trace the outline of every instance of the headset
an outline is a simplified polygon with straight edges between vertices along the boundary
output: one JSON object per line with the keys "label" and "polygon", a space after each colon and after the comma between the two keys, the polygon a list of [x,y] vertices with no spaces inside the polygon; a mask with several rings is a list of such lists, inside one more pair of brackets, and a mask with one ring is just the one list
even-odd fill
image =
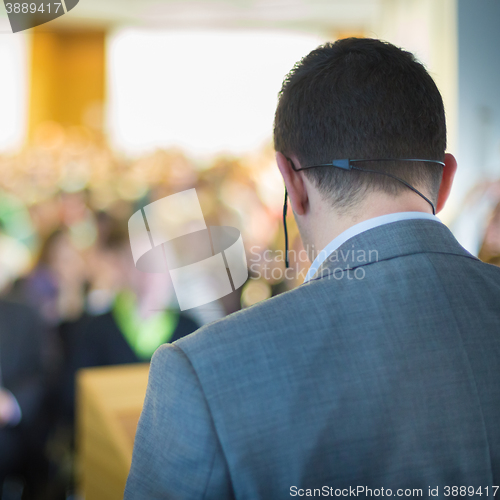
{"label": "headset", "polygon": [[[354,163],[375,162],[420,162],[439,165],[443,167],[445,166],[444,162],[435,160],[421,159],[346,159],[334,160],[330,163],[307,166],[297,169],[291,159],[287,158],[291,165],[293,170],[297,172],[303,170],[322,167],[331,167],[349,171],[355,170],[357,171],[371,173],[388,176],[398,181],[414,192],[431,205],[433,215],[437,214],[434,204],[425,196],[419,191],[404,180],[389,173],[369,169],[359,168]],[[289,251],[288,234],[286,222],[288,202],[288,193],[285,186],[285,195],[283,211],[283,221],[285,240],[285,262],[286,268],[289,268],[289,262],[288,255]]]}

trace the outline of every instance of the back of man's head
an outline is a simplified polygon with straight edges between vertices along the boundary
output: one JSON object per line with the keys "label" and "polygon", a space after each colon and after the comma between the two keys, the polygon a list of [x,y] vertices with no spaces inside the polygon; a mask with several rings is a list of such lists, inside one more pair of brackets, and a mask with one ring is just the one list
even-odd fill
{"label": "back of man's head", "polygon": [[[302,167],[330,162],[334,159],[364,159],[415,158],[443,161],[446,145],[446,129],[444,108],[441,96],[434,82],[423,66],[410,54],[388,43],[372,39],[349,38],[326,44],[314,50],[295,66],[284,81],[276,113],[274,132],[275,150],[287,156],[295,156]],[[396,195],[406,188],[399,182],[386,176],[331,168],[312,168],[304,172],[327,198],[339,209],[350,209],[367,190],[379,190]],[[437,197],[443,167],[434,164],[399,162],[361,164],[359,166],[390,173],[426,190],[434,201]]]}

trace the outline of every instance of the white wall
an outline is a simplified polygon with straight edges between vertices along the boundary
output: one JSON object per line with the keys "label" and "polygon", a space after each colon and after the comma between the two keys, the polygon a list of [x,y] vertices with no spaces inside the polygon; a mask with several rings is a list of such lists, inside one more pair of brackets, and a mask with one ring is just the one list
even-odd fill
{"label": "white wall", "polygon": [[489,178],[500,179],[500,2],[495,0],[458,0],[459,66],[459,136],[457,156],[459,163],[459,171],[456,183],[456,195],[461,197],[478,181]]}
{"label": "white wall", "polygon": [[28,84],[28,48],[25,34],[13,34],[6,17],[0,17],[0,148],[0,152],[15,150],[21,146],[25,138],[27,122]]}
{"label": "white wall", "polygon": [[160,147],[179,146],[194,156],[207,156],[223,151],[238,154],[258,148],[271,141],[273,120],[279,91],[284,77],[298,60],[322,42],[314,35],[272,31],[247,31],[152,30],[125,28],[112,34],[108,41],[108,127],[112,145],[119,150],[131,154],[140,154]]}

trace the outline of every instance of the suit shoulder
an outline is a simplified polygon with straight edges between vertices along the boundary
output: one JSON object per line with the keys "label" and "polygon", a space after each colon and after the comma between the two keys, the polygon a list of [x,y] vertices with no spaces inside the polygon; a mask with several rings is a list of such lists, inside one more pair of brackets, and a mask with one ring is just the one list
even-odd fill
{"label": "suit shoulder", "polygon": [[188,370],[192,369],[190,363],[183,350],[174,344],[162,344],[155,352],[151,360],[150,375],[151,380],[165,375],[164,367],[168,366],[172,374],[180,373],[181,370]]}
{"label": "suit shoulder", "polygon": [[303,320],[311,306],[314,286],[304,285],[266,300],[248,308],[234,313],[202,327],[194,333],[173,343],[183,350],[190,351],[196,346],[204,346],[213,342],[235,342],[250,335],[255,338],[261,335],[266,335],[271,331],[275,332],[285,328],[296,320],[299,315]]}

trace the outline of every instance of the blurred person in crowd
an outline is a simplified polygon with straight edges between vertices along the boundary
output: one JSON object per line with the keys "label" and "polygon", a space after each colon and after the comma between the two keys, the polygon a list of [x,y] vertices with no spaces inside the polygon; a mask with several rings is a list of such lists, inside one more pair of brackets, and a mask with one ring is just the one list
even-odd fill
{"label": "blurred person in crowd", "polygon": [[75,320],[80,317],[83,311],[85,298],[85,285],[87,278],[85,262],[80,252],[75,246],[67,229],[59,228],[50,234],[42,244],[35,267],[23,284],[24,294],[30,304],[38,310],[47,324],[54,327],[65,321]]}
{"label": "blurred person in crowd", "polygon": [[479,255],[484,238],[490,215],[500,200],[500,180],[495,181],[483,181],[475,185],[467,194],[461,206],[461,210],[456,217],[451,226],[452,232],[464,248],[474,255]]}
{"label": "blurred person in crowd", "polygon": [[35,232],[42,243],[54,232],[62,225],[61,215],[60,200],[57,196],[52,196],[30,206],[29,211],[30,218],[34,227]]}
{"label": "blurred person in crowd", "polygon": [[445,497],[461,486],[473,487],[476,495],[491,496],[492,487],[500,483],[500,269],[484,264],[464,249],[436,216],[448,199],[457,165],[453,156],[446,153],[446,128],[443,101],[432,78],[412,54],[379,40],[351,38],[317,48],[296,65],[284,81],[275,117],[276,157],[311,266],[302,286],[201,328],[198,332],[157,350],[151,364],[147,394],[138,427],[125,499],[178,498],[222,499],[333,495],[335,490],[363,496],[380,495],[411,489],[413,495]]}
{"label": "blurred person in crowd", "polygon": [[4,296],[10,296],[13,292],[13,286],[17,280],[26,274],[29,270],[32,264],[32,248],[36,239],[30,219],[29,213],[23,203],[17,198],[0,190],[0,293]]}
{"label": "blurred person in crowd", "polygon": [[500,203],[498,203],[495,208],[490,218],[486,229],[484,239],[479,254],[479,258],[484,262],[500,266]]}
{"label": "blurred person in crowd", "polygon": [[102,231],[99,243],[95,248],[89,261],[90,287],[88,298],[88,309],[91,314],[82,324],[71,340],[68,350],[68,374],[65,378],[65,403],[66,413],[71,416],[74,408],[74,377],[80,368],[142,362],[148,362],[156,349],[163,343],[172,342],[194,331],[199,327],[191,318],[170,305],[173,291],[164,274],[152,274],[140,272],[135,268],[130,247],[126,222],[111,219],[104,223],[105,216],[101,214],[101,226],[106,229]]}
{"label": "blurred person in crowd", "polygon": [[2,227],[2,232],[14,239],[25,247],[30,253],[36,245],[37,240],[37,236],[31,220],[30,214],[24,203],[17,197],[9,193],[0,190],[0,223]]}
{"label": "blurred person in crowd", "polygon": [[37,498],[44,488],[48,473],[47,464],[43,451],[48,425],[45,403],[46,393],[44,366],[42,355],[43,324],[35,313],[29,308],[23,305],[0,300],[0,497],[4,480],[10,476],[21,475],[25,482],[25,490],[23,498]]}
{"label": "blurred person in crowd", "polygon": [[[56,398],[64,364],[67,362],[68,350],[68,345],[80,324],[84,319],[84,312],[86,290],[88,274],[84,258],[74,244],[68,229],[62,227],[51,233],[42,244],[38,258],[32,271],[16,285],[17,291],[14,295],[17,301],[28,304],[38,312],[46,326],[42,343],[43,354],[49,361],[51,394],[50,398]],[[58,418],[55,401],[49,406],[55,410],[54,418]]]}
{"label": "blurred person in crowd", "polygon": [[30,267],[32,258],[28,248],[16,239],[6,234],[3,230],[1,220],[0,222],[0,293],[8,295],[12,294],[12,286],[15,281],[28,272]]}

